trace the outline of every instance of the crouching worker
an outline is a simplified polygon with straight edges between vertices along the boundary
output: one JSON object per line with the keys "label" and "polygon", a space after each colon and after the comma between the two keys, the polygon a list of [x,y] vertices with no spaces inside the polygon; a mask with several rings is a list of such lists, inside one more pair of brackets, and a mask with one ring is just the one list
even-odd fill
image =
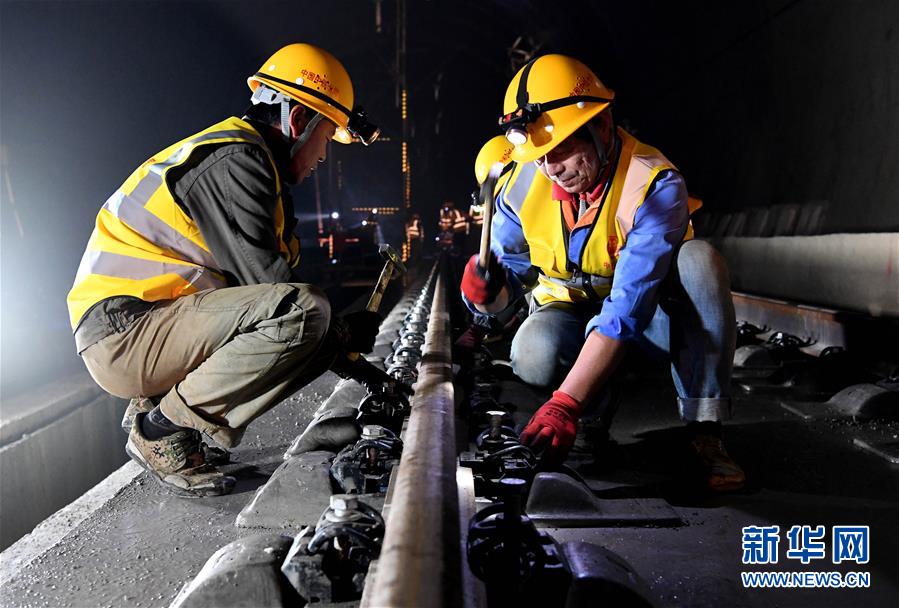
{"label": "crouching worker", "polygon": [[230,117],[159,152],[136,169],[102,207],[67,300],[77,348],[95,382],[112,395],[132,399],[123,424],[129,426],[127,453],[174,493],[191,497],[229,493],[235,481],[214,466],[227,460],[227,452],[204,445],[200,435],[206,435],[225,448],[237,445],[249,423],[331,366],[341,351],[370,352],[380,319],[373,313],[356,313],[336,320],[322,290],[293,280],[300,256],[289,186],[305,179],[325,159],[328,141],[370,143],[378,133],[353,107],[354,91],[347,71],[330,53],[308,44],[291,44],[276,52],[248,81],[253,103],[242,118]]}
{"label": "crouching worker", "polygon": [[492,255],[488,269],[480,269],[475,255],[466,266],[461,288],[469,306],[478,312],[496,315],[533,283],[533,267],[537,272],[532,311],[513,339],[511,359],[514,372],[529,384],[558,390],[539,408],[521,435],[522,442],[544,451],[544,457],[561,462],[572,448],[581,415],[597,415],[598,403],[608,403],[609,381],[631,343],[669,356],[681,418],[687,423],[694,452],[706,471],[705,483],[713,490],[737,489],[744,483],[744,472],[726,453],[721,440],[721,423],[730,413],[729,389],[735,339],[734,314],[725,262],[706,242],[692,240],[689,203],[683,177],[662,154],[614,125],[611,107],[613,95],[583,63],[560,54],[537,57],[518,72],[507,89],[501,123],[514,149],[515,172],[497,196],[492,232]]}

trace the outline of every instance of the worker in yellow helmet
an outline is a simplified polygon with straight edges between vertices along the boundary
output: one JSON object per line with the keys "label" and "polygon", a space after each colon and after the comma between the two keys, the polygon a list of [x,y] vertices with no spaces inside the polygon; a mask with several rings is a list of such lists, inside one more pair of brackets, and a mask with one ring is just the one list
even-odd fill
{"label": "worker in yellow helmet", "polygon": [[[484,205],[481,199],[481,187],[486,180],[491,170],[497,165],[502,165],[494,189],[494,197],[509,180],[514,178],[519,166],[511,159],[514,147],[504,135],[496,135],[483,144],[476,157],[474,165],[474,174],[479,187],[470,193],[471,201],[468,214],[471,228],[466,245],[466,252],[478,251],[484,219]],[[477,349],[492,332],[492,340],[500,339],[505,331],[509,331],[515,324],[527,309],[509,304],[501,315],[485,315],[474,311],[471,325],[455,342],[456,347],[471,350]]]}
{"label": "worker in yellow helmet", "polygon": [[690,204],[682,175],[662,153],[615,126],[611,107],[615,96],[584,63],[570,57],[552,54],[534,58],[514,76],[507,89],[500,124],[512,148],[511,159],[520,166],[514,179],[507,181],[497,197],[492,229],[492,252],[488,268],[479,268],[476,255],[467,263],[462,283],[463,296],[474,311],[497,316],[526,289],[532,289],[533,309],[512,340],[511,363],[517,375],[533,385],[556,390],[525,427],[520,438],[550,459],[562,460],[574,445],[580,419],[593,421],[580,427],[607,432],[616,401],[607,399],[612,378],[630,343],[669,356],[682,419],[687,423],[695,453],[706,468],[705,483],[713,490],[738,489],[744,482],[743,470],[728,456],[721,441],[721,423],[731,411],[729,389],[735,339],[734,314],[725,262],[706,242],[691,240]]}
{"label": "worker in yellow helmet", "polygon": [[[503,165],[495,189],[496,193],[509,178],[515,165],[511,158],[514,147],[503,135],[497,135],[486,142],[480,149],[475,159],[474,172],[478,186],[482,185],[486,179],[492,167],[497,164]],[[481,228],[483,223],[483,204],[480,198],[480,189],[475,189],[471,194],[471,203],[468,213],[471,229],[468,236],[467,251],[475,251],[480,241]]]}
{"label": "worker in yellow helmet", "polygon": [[497,164],[502,165],[502,170],[496,186],[500,189],[507,179],[514,166],[512,155],[514,147],[504,135],[497,135],[489,140],[481,147],[475,160],[474,171],[478,185],[483,184],[493,166]]}
{"label": "worker in yellow helmet", "polygon": [[102,206],[67,301],[77,349],[96,382],[110,394],[132,399],[122,424],[129,433],[126,451],[170,491],[191,497],[229,493],[235,481],[214,466],[227,458],[226,451],[204,445],[203,434],[226,448],[238,444],[249,422],[328,368],[341,351],[370,352],[379,320],[366,313],[333,319],[328,299],[320,289],[293,280],[301,256],[288,184],[300,183],[325,159],[329,141],[371,143],[379,133],[355,104],[353,85],[343,65],[329,52],[308,44],[292,44],[277,51],[248,80],[252,103],[242,118],[231,117],[163,149],[139,166]]}

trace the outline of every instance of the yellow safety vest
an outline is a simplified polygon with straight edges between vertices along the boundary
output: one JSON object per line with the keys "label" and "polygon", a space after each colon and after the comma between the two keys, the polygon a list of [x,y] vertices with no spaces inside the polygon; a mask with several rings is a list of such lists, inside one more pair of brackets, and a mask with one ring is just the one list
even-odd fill
{"label": "yellow safety vest", "polygon": [[413,220],[406,225],[407,238],[410,240],[414,240],[419,239],[423,237],[420,222],[419,220]]}
{"label": "yellow safety vest", "polygon": [[483,206],[479,204],[480,205],[471,205],[469,209],[469,216],[471,220],[471,224],[475,226],[480,226],[483,224],[484,216],[484,210]]}
{"label": "yellow safety vest", "polygon": [[453,209],[453,222],[452,227],[454,231],[458,233],[465,232],[467,229],[467,221],[463,213],[457,209]]}
{"label": "yellow safety vest", "polygon": [[285,223],[281,183],[274,161],[260,134],[246,121],[232,117],[167,148],[143,163],[104,204],[100,211],[67,300],[71,324],[74,330],[84,315],[94,304],[113,296],[131,296],[150,302],[172,299],[206,289],[226,287],[227,283],[195,223],[177,204],[166,180],[168,170],[185,163],[200,146],[242,142],[256,144],[266,150],[274,172],[278,199],[274,216],[275,230],[281,254],[292,268],[299,262],[299,242],[293,234],[283,234]]}
{"label": "yellow safety vest", "polygon": [[441,230],[450,231],[461,231],[465,229],[465,220],[461,213],[456,208],[445,210],[440,210],[439,226]]}
{"label": "yellow safety vest", "polygon": [[[531,264],[539,270],[538,283],[533,293],[539,305],[554,301],[573,302],[585,299],[584,290],[573,288],[571,282],[576,270],[587,276],[595,296],[603,298],[609,294],[616,263],[634,222],[637,211],[645,201],[647,194],[657,175],[663,171],[677,169],[658,150],[642,143],[619,127],[618,132],[622,143],[620,155],[611,184],[600,204],[591,206],[577,222],[572,230],[589,230],[579,263],[575,266],[568,259],[569,231],[563,214],[562,201],[552,199],[552,182],[543,175],[533,163],[519,165],[502,190],[503,200],[519,218],[529,249]],[[692,226],[688,226],[685,240],[693,238]]]}

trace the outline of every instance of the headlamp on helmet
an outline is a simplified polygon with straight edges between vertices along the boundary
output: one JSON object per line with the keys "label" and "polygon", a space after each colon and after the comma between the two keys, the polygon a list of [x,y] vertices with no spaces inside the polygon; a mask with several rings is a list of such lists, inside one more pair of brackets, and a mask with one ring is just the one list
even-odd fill
{"label": "headlamp on helmet", "polygon": [[[524,144],[529,140],[528,126],[535,122],[544,112],[571,105],[576,105],[583,109],[585,102],[611,103],[613,99],[594,96],[581,95],[563,98],[541,103],[525,103],[512,112],[500,117],[498,123],[505,133],[506,139],[514,145],[519,146]],[[547,130],[551,129],[548,125]]]}
{"label": "headlamp on helmet", "polygon": [[365,111],[361,106],[357,106],[350,114],[348,119],[347,130],[351,135],[362,143],[367,146],[374,142],[380,136],[380,128],[370,122]]}

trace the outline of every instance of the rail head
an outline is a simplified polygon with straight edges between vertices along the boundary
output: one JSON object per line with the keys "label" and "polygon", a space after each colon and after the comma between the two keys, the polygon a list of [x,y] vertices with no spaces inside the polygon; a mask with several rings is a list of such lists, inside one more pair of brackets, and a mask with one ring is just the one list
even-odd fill
{"label": "rail head", "polygon": [[461,606],[463,602],[458,493],[456,475],[454,391],[452,381],[450,322],[444,273],[439,272],[437,278],[419,376],[411,406],[404,451],[393,483],[391,505],[384,541],[373,579],[367,586],[362,606],[421,607]]}

